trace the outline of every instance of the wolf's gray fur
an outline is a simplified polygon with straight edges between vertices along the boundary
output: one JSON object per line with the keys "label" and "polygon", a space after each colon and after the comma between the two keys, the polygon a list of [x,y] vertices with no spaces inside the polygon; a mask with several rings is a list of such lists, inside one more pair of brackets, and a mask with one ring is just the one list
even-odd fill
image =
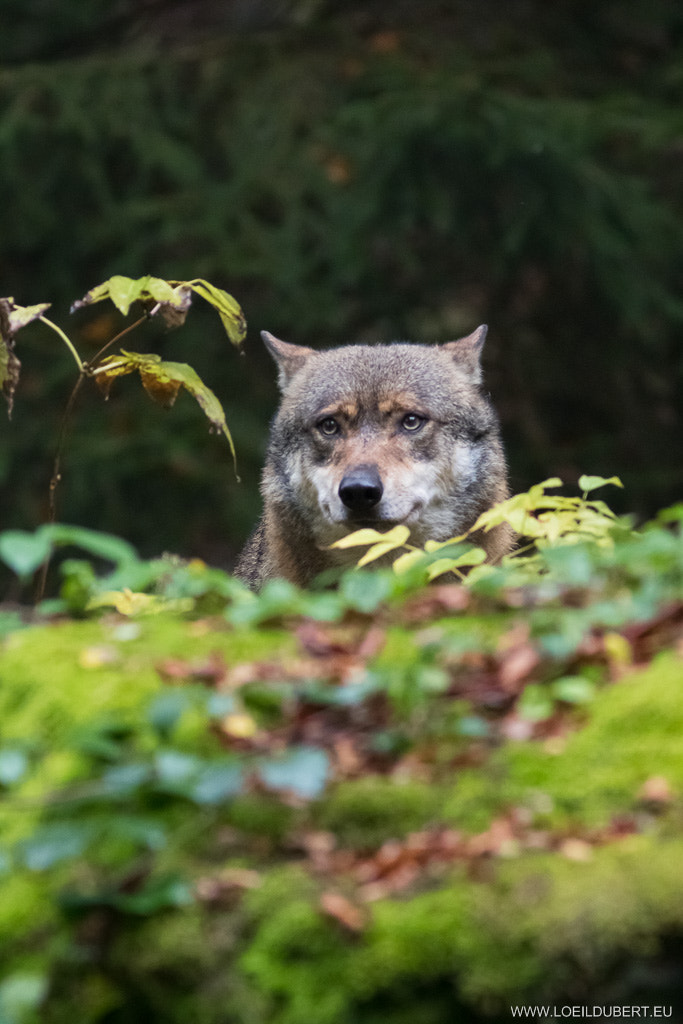
{"label": "wolf's gray fur", "polygon": [[[481,387],[480,356],[487,330],[484,325],[465,338],[439,346],[398,343],[387,345],[356,345],[321,351],[288,344],[263,331],[262,338],[278,365],[282,402],[273,423],[262,482],[264,515],[237,562],[236,576],[257,590],[268,578],[283,577],[304,586],[326,568],[356,563],[360,549],[329,550],[330,544],[363,525],[384,531],[400,522],[411,527],[410,543],[422,546],[427,539],[444,540],[468,530],[484,510],[508,496],[507,475],[497,416]],[[475,538],[493,562],[512,548],[512,532],[504,525]]]}

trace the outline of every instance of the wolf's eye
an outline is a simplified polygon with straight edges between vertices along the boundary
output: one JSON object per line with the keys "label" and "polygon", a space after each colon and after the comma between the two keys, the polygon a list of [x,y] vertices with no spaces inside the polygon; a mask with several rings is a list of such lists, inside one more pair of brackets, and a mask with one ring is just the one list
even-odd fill
{"label": "wolf's eye", "polygon": [[419,430],[426,421],[426,417],[421,416],[415,413],[408,413],[402,418],[401,425],[404,430],[411,432],[415,432]]}
{"label": "wolf's eye", "polygon": [[320,432],[324,435],[330,437],[338,434],[340,430],[338,422],[332,417],[326,417],[317,423],[317,426]]}

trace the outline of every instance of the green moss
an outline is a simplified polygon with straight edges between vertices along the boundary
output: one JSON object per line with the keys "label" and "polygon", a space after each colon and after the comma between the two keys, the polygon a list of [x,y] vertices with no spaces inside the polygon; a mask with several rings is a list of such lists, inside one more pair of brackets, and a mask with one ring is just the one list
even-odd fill
{"label": "green moss", "polygon": [[[474,889],[470,923],[479,940],[467,956],[460,987],[465,995],[483,1004],[499,1001],[502,1006],[510,999],[583,998],[594,995],[611,980],[613,969],[656,954],[661,936],[683,930],[683,907],[680,900],[680,866],[683,856],[683,840],[668,842],[651,835],[634,837],[594,850],[589,862],[577,862],[553,854],[531,855],[501,864],[495,884]],[[622,983],[628,986],[628,978],[622,971]],[[612,997],[618,1001],[619,993],[612,990]]]}
{"label": "green moss", "polygon": [[232,825],[248,833],[267,837],[274,840],[282,838],[291,827],[295,814],[294,810],[273,798],[257,794],[248,794],[236,798],[227,809],[228,819]]}
{"label": "green moss", "polygon": [[[363,908],[354,874],[317,875],[286,840],[292,830],[329,829],[341,847],[374,850],[384,842],[435,824],[450,824],[467,833],[479,833],[508,808],[525,806],[566,835],[582,835],[637,806],[637,793],[648,776],[663,775],[676,795],[683,795],[683,696],[679,659],[670,655],[600,691],[560,753],[551,753],[546,743],[508,741],[480,767],[452,771],[447,760],[434,770],[439,783],[377,775],[331,785],[319,802],[295,808],[255,789],[223,803],[205,805],[152,788],[102,804],[53,805],[54,821],[74,826],[112,814],[112,835],[80,858],[31,874],[18,864],[3,877],[0,928],[4,973],[16,970],[40,949],[53,993],[46,1017],[49,1024],[101,1024],[101,1020],[255,1024],[405,1024],[412,1019],[439,1024],[477,1014],[503,1013],[510,1002],[631,999],[617,987],[633,963],[648,966],[663,935],[683,936],[680,878],[683,847],[677,813],[641,819],[644,834],[590,849],[587,862],[523,849],[516,857],[475,861],[476,880],[465,863],[444,875],[426,871],[414,889],[364,905],[368,926],[356,934],[320,910],[322,892],[341,892]],[[184,621],[161,617],[140,622],[138,636],[124,641],[114,620],[71,623],[20,633],[10,640],[0,661],[0,744],[22,746],[32,766],[25,782],[10,785],[0,805],[0,829],[8,846],[35,829],[45,797],[71,778],[97,779],[110,755],[89,748],[97,739],[97,722],[123,730],[119,768],[144,761],[157,745],[202,757],[219,747],[201,710],[192,709],[165,733],[147,719],[151,699],[180,691],[163,685],[155,665],[168,656],[199,662],[216,650],[231,664],[243,657],[276,657],[294,642],[276,633],[211,633],[199,638]],[[146,878],[179,878],[191,888],[197,879],[217,879],[227,862],[259,871],[262,885],[245,893],[226,892],[204,904],[176,905],[170,898],[144,909],[110,912],[105,896]],[[66,884],[75,896],[68,915],[60,913],[60,893]],[[109,654],[91,667],[82,652],[103,647]]]}
{"label": "green moss", "polygon": [[220,1024],[224,1017],[226,1003],[232,1002],[235,983],[235,973],[225,969],[235,954],[240,918],[233,913],[209,914],[202,906],[192,906],[180,913],[174,912],[163,914],[138,924],[132,922],[121,931],[108,964],[109,971],[123,982],[123,992],[137,992],[136,999],[141,1003],[156,1007],[166,1021],[182,1023],[190,1020],[203,1024]]}
{"label": "green moss", "polygon": [[683,689],[680,659],[665,653],[645,668],[598,692],[590,707],[586,722],[568,735],[563,748],[540,742],[508,742],[481,767],[458,772],[442,809],[443,819],[468,832],[484,831],[493,817],[516,805],[526,806],[540,823],[557,827],[606,825],[612,816],[636,810],[639,790],[647,779],[658,774],[665,777],[674,793],[683,796]]}
{"label": "green moss", "polygon": [[0,948],[8,949],[16,945],[18,937],[33,932],[43,932],[54,927],[59,916],[54,904],[46,900],[40,886],[36,884],[36,876],[25,870],[1,879],[2,895],[0,902]]}
{"label": "green moss", "polygon": [[530,791],[541,792],[551,798],[556,808],[555,819],[580,821],[586,825],[605,823],[614,815],[634,808],[639,790],[648,777],[664,775],[674,792],[683,795],[683,688],[680,658],[664,654],[644,670],[628,676],[598,694],[590,710],[590,717],[585,726],[570,735],[561,754],[552,754],[540,744],[508,745],[492,769],[504,772],[508,779],[503,788],[511,799],[526,799]]}
{"label": "green moss", "polygon": [[255,658],[274,657],[291,650],[293,640],[281,631],[258,631],[210,632],[198,636],[192,624],[171,616],[155,616],[136,620],[137,634],[128,639],[121,626],[131,625],[125,620],[111,618],[70,622],[18,631],[9,637],[0,655],[0,737],[2,741],[15,740],[41,742],[57,745],[76,727],[99,713],[112,713],[137,719],[147,699],[162,687],[156,665],[167,658],[183,658],[196,662],[214,652],[223,655],[227,664]]}
{"label": "green moss", "polygon": [[434,820],[438,820],[441,796],[438,790],[426,783],[410,780],[401,780],[379,777],[370,777],[342,783],[335,788],[315,813],[318,826],[336,833],[339,844],[355,848],[376,847],[387,839],[399,837],[424,827]]}
{"label": "green moss", "polygon": [[475,833],[485,831],[492,820],[501,809],[501,793],[495,768],[484,765],[480,771],[463,771],[456,776],[445,798],[442,810],[442,817],[445,822],[467,833]]}
{"label": "green moss", "polygon": [[408,898],[385,900],[371,906],[371,925],[357,939],[326,921],[317,909],[318,889],[310,880],[292,870],[273,873],[252,903],[256,929],[241,964],[254,984],[274,997],[267,1020],[281,1024],[318,1024],[375,1021],[378,1005],[390,1010],[387,1020],[402,1019],[398,1009],[425,1007],[426,1020],[454,1020],[465,1004],[475,1012],[500,1013],[512,1002],[549,1001],[553,999],[628,999],[628,965],[640,961],[646,973],[648,958],[657,952],[659,936],[683,930],[683,907],[680,901],[680,864],[683,857],[683,841],[663,842],[651,834],[595,849],[591,860],[579,863],[554,854],[528,853],[516,859],[497,863],[488,882],[475,883],[458,869],[444,887]]}
{"label": "green moss", "polygon": [[257,989],[269,995],[269,1013],[263,1018],[274,1024],[342,1024],[346,1021],[352,992],[348,977],[353,946],[341,928],[322,914],[318,907],[318,887],[299,870],[289,868],[271,873],[263,887],[249,898],[249,909],[258,924],[253,939],[241,960],[241,966]]}
{"label": "green moss", "polygon": [[[68,622],[26,629],[10,635],[0,653],[0,747],[20,747],[29,755],[30,771],[0,802],[0,869],[12,846],[33,832],[42,817],[45,795],[74,780],[88,778],[98,757],[93,747],[103,736],[105,761],[109,731],[135,730],[134,742],[142,751],[160,743],[146,720],[150,699],[164,687],[156,667],[164,658],[177,657],[196,663],[218,650],[229,664],[257,656],[276,655],[293,642],[281,632],[226,631],[197,636],[192,624],[168,615],[140,619],[131,637],[130,622],[117,618]],[[17,869],[2,878],[3,897],[0,901],[0,942],[11,939],[15,945],[22,937],[46,929],[45,935],[57,926],[58,916],[54,902],[46,893],[56,894],[60,872],[34,873]],[[216,826],[216,812],[175,803],[158,816],[173,837],[172,849],[159,851],[159,860],[168,860],[170,869],[177,869],[178,850],[195,847],[199,837],[208,846],[207,832]],[[176,743],[192,745],[195,752],[220,747],[207,728],[206,717],[188,713],[172,737]],[[137,850],[139,840],[113,837],[93,854],[93,862],[118,864]],[[125,806],[110,813],[126,814]]]}

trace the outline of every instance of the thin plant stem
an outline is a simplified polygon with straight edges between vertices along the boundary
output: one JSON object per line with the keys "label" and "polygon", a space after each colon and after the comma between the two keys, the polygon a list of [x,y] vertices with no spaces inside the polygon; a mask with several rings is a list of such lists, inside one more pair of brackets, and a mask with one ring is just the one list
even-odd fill
{"label": "thin plant stem", "polygon": [[44,323],[60,336],[65,343],[72,354],[75,360],[79,370],[79,373],[83,373],[84,366],[73,344],[66,334],[55,324],[44,316],[40,316],[40,321]]}
{"label": "thin plant stem", "polygon": [[[61,420],[59,431],[57,446],[49,488],[48,501],[48,524],[54,523],[56,519],[56,492],[61,479],[61,461],[66,433],[78,393],[86,377],[85,369],[83,368],[80,373],[71,392]],[[36,603],[42,600],[45,590],[50,561],[49,556],[42,566],[36,589]]]}
{"label": "thin plant stem", "polygon": [[[146,314],[124,329],[107,342],[89,362],[83,363],[70,340],[62,330],[44,317],[40,318],[58,334],[62,337],[76,360],[79,370],[79,374],[70,395],[61,420],[52,474],[49,486],[48,507],[48,523],[53,524],[56,519],[56,494],[61,478],[61,464],[66,436],[76,399],[85,379],[93,375],[93,367],[108,349],[128,333],[140,325],[147,319]],[[36,603],[42,600],[45,590],[50,561],[49,557],[42,566],[36,589]]]}
{"label": "thin plant stem", "polygon": [[149,315],[145,314],[136,321],[126,327],[106,343],[91,360],[88,361],[87,366],[90,371],[102,357],[107,350],[127,334],[139,326],[147,319]]}

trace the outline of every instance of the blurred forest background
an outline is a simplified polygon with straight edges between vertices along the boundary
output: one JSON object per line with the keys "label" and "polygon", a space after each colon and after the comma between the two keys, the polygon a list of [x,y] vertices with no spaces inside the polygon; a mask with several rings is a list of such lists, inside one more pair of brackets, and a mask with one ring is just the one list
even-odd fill
{"label": "blurred forest background", "polygon": [[[51,318],[66,327],[87,359],[122,325],[116,312],[103,306],[68,317],[69,303],[112,274],[208,279],[237,297],[250,324],[244,359],[229,346],[215,314],[198,302],[182,330],[166,335],[151,324],[124,341],[132,348],[191,363],[223,402],[236,443],[241,484],[236,481],[226,443],[207,435],[205,418],[187,395],[169,413],[152,406],[132,379],[118,384],[107,406],[95,392],[81,395],[66,455],[58,518],[121,534],[147,555],[168,549],[228,566],[259,514],[258,478],[269,420],[276,404],[275,373],[258,337],[263,327],[288,340],[315,346],[374,340],[446,341],[488,321],[487,382],[500,412],[516,491],[554,473],[573,483],[581,472],[623,476],[622,508],[644,516],[682,496],[683,6],[675,0],[540,3],[536,0],[376,0],[81,0],[76,4],[5,0],[0,14],[3,64],[0,74],[0,292],[25,305],[51,300]],[[12,421],[0,425],[0,526],[30,529],[44,520],[56,433],[74,377],[73,361],[51,333],[34,324],[18,338],[23,374]]]}

